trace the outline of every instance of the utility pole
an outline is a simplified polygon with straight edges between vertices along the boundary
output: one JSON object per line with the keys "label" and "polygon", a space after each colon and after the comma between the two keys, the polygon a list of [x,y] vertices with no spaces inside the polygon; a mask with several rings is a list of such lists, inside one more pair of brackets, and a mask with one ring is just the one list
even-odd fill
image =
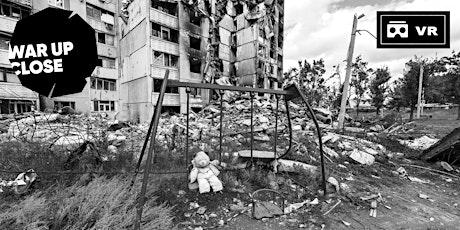
{"label": "utility pole", "polygon": [[355,13],[353,20],[353,23],[351,37],[350,43],[347,55],[347,63],[345,79],[344,86],[342,94],[341,106],[339,115],[338,126],[339,129],[343,128],[346,109],[346,104],[348,96],[349,82],[350,81],[351,69],[353,55],[357,26],[357,22],[359,18],[361,18],[365,15],[363,14],[358,17]]}
{"label": "utility pole", "polygon": [[423,65],[424,64],[420,63],[420,69],[419,82],[418,95],[417,112],[417,119],[419,119],[421,114],[421,106],[422,90],[423,73]]}

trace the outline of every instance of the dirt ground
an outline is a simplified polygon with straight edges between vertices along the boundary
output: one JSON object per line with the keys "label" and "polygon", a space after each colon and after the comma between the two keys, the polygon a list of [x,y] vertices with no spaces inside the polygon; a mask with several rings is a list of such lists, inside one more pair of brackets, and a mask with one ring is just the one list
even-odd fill
{"label": "dirt ground", "polygon": [[[340,167],[332,163],[327,166],[329,175],[348,185],[349,192],[336,192],[332,187],[328,187],[330,192],[326,198],[314,190],[307,195],[308,199],[318,198],[320,202],[316,205],[306,205],[295,212],[275,217],[258,220],[253,219],[248,207],[244,213],[231,208],[236,201],[241,202],[248,206],[251,200],[247,194],[237,193],[226,191],[222,194],[200,195],[196,192],[188,190],[185,185],[181,185],[186,194],[181,197],[173,191],[160,194],[161,200],[176,206],[175,221],[179,229],[231,229],[235,230],[244,229],[265,230],[288,229],[460,229],[460,211],[459,202],[460,184],[458,167],[454,166],[457,171],[452,173],[454,177],[444,175],[425,169],[418,168],[413,166],[420,166],[438,170],[442,169],[434,164],[421,161],[417,159],[419,152],[412,151],[404,153],[404,157],[393,159],[386,157],[378,158],[372,166],[366,166],[345,162]],[[460,125],[460,121],[456,120],[456,110],[440,110],[436,111],[427,111],[422,119],[414,121],[415,133],[420,135],[431,134],[441,137]],[[370,217],[370,201],[361,201],[360,197],[379,193],[383,199],[378,204],[376,217]],[[205,218],[195,213],[196,209],[188,207],[191,202],[195,202],[201,207],[206,207],[206,213],[217,214],[215,218]],[[402,175],[396,172],[401,166],[408,174]],[[411,181],[409,177],[422,180],[421,182]],[[219,219],[224,220],[224,225],[219,225]]]}

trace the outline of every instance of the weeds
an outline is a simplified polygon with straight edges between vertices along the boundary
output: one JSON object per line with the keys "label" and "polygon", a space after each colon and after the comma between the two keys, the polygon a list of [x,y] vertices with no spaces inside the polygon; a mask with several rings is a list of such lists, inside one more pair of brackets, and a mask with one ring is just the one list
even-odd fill
{"label": "weeds", "polygon": [[[117,177],[109,179],[102,177],[98,177],[85,186],[74,185],[63,190],[57,190],[49,194],[35,193],[19,203],[14,205],[0,214],[0,228],[5,229],[65,229],[69,230],[92,229],[125,229],[132,228],[136,217],[136,198],[138,193],[138,189],[130,189],[129,183],[124,179]],[[145,205],[142,225],[142,229],[170,229],[172,225],[172,218],[170,214],[171,209],[163,205],[158,205],[152,191],[147,192],[147,201]],[[141,186],[134,186],[138,188]]]}

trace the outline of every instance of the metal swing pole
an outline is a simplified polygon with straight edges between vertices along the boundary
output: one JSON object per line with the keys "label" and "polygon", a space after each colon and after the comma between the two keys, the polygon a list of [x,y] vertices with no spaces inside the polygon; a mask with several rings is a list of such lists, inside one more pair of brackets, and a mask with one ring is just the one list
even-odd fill
{"label": "metal swing pole", "polygon": [[186,89],[187,98],[186,103],[186,114],[187,112],[186,119],[186,150],[185,148],[186,161],[185,166],[188,171],[189,157],[189,123],[190,105],[190,94],[191,90],[188,86]]}
{"label": "metal swing pole", "polygon": [[[151,135],[152,129],[154,124],[154,120],[156,115],[157,110],[154,110],[154,113],[150,122],[150,123],[145,140],[143,145],[141,151],[138,162],[136,166],[135,172],[132,179],[131,183],[131,187],[133,186],[138,173],[140,168],[141,162],[142,162],[146,147],[147,147],[148,142]],[[164,78],[166,80],[164,80],[166,83],[169,75],[169,70],[166,70]],[[158,106],[158,101],[157,104]]]}
{"label": "metal swing pole", "polygon": [[166,89],[169,74],[169,70],[166,71],[157,102],[154,113],[153,120],[153,125],[152,134],[150,138],[150,143],[147,156],[146,163],[146,167],[144,173],[142,185],[140,194],[138,198],[139,204],[138,202],[137,212],[134,229],[136,230],[140,230],[141,220],[146,197],[145,196],[148,182],[148,178],[150,173],[154,151],[154,147],[156,134],[160,117],[162,106],[163,101]]}
{"label": "metal swing pole", "polygon": [[219,90],[220,98],[220,127],[219,146],[219,162],[221,162],[222,156],[222,151],[223,133],[223,98],[224,92],[223,90]]}
{"label": "metal swing pole", "polygon": [[275,115],[275,127],[274,144],[274,159],[276,159],[277,155],[277,139],[278,135],[277,131],[278,121],[278,112],[279,100],[279,96],[277,93],[275,96],[276,100]]}
{"label": "metal swing pole", "polygon": [[253,124],[253,115],[254,111],[253,111],[254,109],[253,104],[254,96],[252,92],[250,92],[251,104],[251,120],[250,124],[251,132],[251,140],[250,138],[251,145],[250,149],[251,155],[251,166],[253,163],[253,147],[254,143]]}

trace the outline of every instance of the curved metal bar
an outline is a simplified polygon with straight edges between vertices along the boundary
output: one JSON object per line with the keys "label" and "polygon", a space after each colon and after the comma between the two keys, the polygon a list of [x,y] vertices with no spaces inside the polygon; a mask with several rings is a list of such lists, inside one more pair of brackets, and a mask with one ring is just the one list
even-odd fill
{"label": "curved metal bar", "polygon": [[286,114],[288,123],[289,137],[289,144],[288,148],[285,152],[284,154],[277,158],[275,159],[277,160],[282,158],[287,155],[290,151],[292,147],[292,126],[289,107],[289,102],[285,96],[284,98],[286,109]]}
{"label": "curved metal bar", "polygon": [[319,143],[320,153],[321,166],[323,185],[324,195],[326,195],[327,194],[326,189],[326,182],[325,173],[324,158],[323,145],[322,141],[321,132],[316,116],[313,111],[307,100],[306,96],[302,93],[300,93],[300,95],[304,101],[313,120],[316,128],[317,130],[318,139]]}
{"label": "curved metal bar", "polygon": [[285,203],[285,196],[278,191],[272,189],[268,189],[264,188],[255,191],[251,194],[250,194],[252,205],[252,215],[254,219],[256,217],[254,216],[255,210],[255,201],[254,196],[255,198],[256,193],[263,192],[270,192],[278,194],[282,199],[282,210],[284,215]]}

